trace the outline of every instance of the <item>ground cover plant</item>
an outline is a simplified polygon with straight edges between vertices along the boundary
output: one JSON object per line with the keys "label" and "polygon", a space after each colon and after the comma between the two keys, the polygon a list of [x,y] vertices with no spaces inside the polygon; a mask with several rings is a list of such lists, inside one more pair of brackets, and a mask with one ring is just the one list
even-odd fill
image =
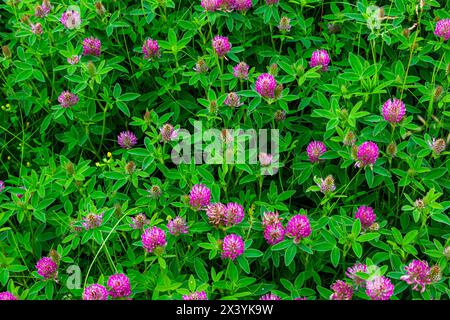
{"label": "ground cover plant", "polygon": [[449,151],[450,8],[447,1],[427,0],[357,1],[312,0],[217,0],[67,1],[3,0],[0,4],[0,86],[0,299],[171,300],[230,299],[295,300],[376,300],[449,299],[450,220],[449,215],[450,164]]}

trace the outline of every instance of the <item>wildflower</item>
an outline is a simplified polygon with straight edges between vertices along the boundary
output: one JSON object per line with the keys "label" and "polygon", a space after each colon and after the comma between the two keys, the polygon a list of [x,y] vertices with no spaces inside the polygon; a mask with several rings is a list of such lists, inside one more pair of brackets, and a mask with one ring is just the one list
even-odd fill
{"label": "wildflower", "polygon": [[446,42],[449,38],[450,40],[450,19],[440,19],[436,24],[434,34],[439,37],[444,39]]}
{"label": "wildflower", "polygon": [[218,36],[215,36],[212,42],[212,44],[214,51],[219,57],[223,57],[226,54],[231,50],[231,45],[227,37],[225,37],[217,35]]}
{"label": "wildflower", "polygon": [[311,141],[307,147],[307,154],[309,158],[312,163],[317,162],[319,162],[319,159],[321,155],[327,151],[326,147],[324,143],[320,141]]}
{"label": "wildflower", "polygon": [[199,59],[194,68],[192,69],[195,71],[200,74],[205,73],[209,70],[209,68],[204,59]]}
{"label": "wildflower", "polygon": [[192,187],[192,188],[190,192],[190,197],[189,202],[191,206],[192,207],[196,209],[197,209],[208,206],[210,202],[211,194],[211,192],[209,188],[202,184],[197,184]]}
{"label": "wildflower", "polygon": [[431,270],[426,261],[417,260],[413,260],[409,265],[405,267],[407,274],[400,277],[401,280],[406,281],[409,285],[413,285],[413,290],[419,291],[419,287],[422,287],[420,291],[422,294],[425,290],[427,285],[431,283],[430,272]]}
{"label": "wildflower", "polygon": [[214,203],[207,206],[206,213],[208,217],[209,221],[213,226],[217,227],[224,224],[224,222],[226,207],[221,203]]}
{"label": "wildflower", "polygon": [[282,84],[278,84],[275,89],[274,93],[274,97],[277,99],[281,97],[282,93],[284,88]]}
{"label": "wildflower", "polygon": [[277,85],[276,81],[273,75],[266,73],[259,75],[255,85],[256,90],[262,97],[269,98],[274,98],[275,94],[276,85]]}
{"label": "wildflower", "polygon": [[[264,295],[258,300],[280,300],[282,299],[278,296],[274,294],[270,293]],[[267,1],[269,0],[265,0]]]}
{"label": "wildflower", "polygon": [[444,91],[444,88],[440,85],[439,85],[434,89],[433,98],[435,102],[439,101],[443,95]]}
{"label": "wildflower", "polygon": [[240,98],[239,95],[234,92],[229,92],[224,102],[225,105],[231,107],[231,108],[235,108],[241,106],[243,103],[240,102]]}
{"label": "wildflower", "polygon": [[78,64],[79,60],[80,60],[80,56],[76,55],[74,55],[72,56],[68,58],[67,57],[67,62],[72,65],[77,64]]}
{"label": "wildflower", "polygon": [[233,6],[232,6],[235,10],[242,11],[246,11],[252,7],[252,0],[233,0]]}
{"label": "wildflower", "polygon": [[55,249],[51,249],[49,253],[49,257],[57,264],[59,264],[60,258],[61,260],[61,256]]}
{"label": "wildflower", "polygon": [[291,26],[290,21],[291,23],[291,19],[285,16],[283,16],[280,20],[278,27],[278,29],[282,32],[289,32],[291,30]]}
{"label": "wildflower", "polygon": [[148,38],[144,43],[142,47],[142,51],[144,55],[144,59],[152,59],[159,58],[160,56],[159,46],[157,40],[152,40],[154,39]]}
{"label": "wildflower", "polygon": [[31,29],[32,33],[36,34],[37,35],[41,35],[43,33],[43,29],[41,24],[39,23],[35,23],[37,24],[30,24]]}
{"label": "wildflower", "polygon": [[59,95],[58,100],[58,101],[63,108],[68,108],[72,107],[77,104],[79,100],[78,96],[68,91],[64,91]]}
{"label": "wildflower", "polygon": [[308,237],[311,233],[311,229],[309,219],[304,215],[294,215],[288,222],[286,226],[286,235],[289,237],[294,238],[294,243],[298,244],[302,238],[304,238]]}
{"label": "wildflower", "polygon": [[81,23],[80,13],[74,10],[68,10],[63,13],[63,14],[60,20],[60,21],[66,28],[70,30],[72,29],[79,28],[79,27]]}
{"label": "wildflower", "polygon": [[353,288],[345,282],[341,280],[337,280],[331,287],[331,288],[334,292],[333,293],[330,297],[331,300],[351,300],[353,295]]}
{"label": "wildflower", "polygon": [[266,4],[268,5],[277,4],[279,3],[279,0],[266,0]]}
{"label": "wildflower", "polygon": [[431,148],[433,152],[437,155],[438,155],[446,149],[446,145],[445,140],[441,138],[437,139],[433,138],[431,142],[429,140],[428,144]]}
{"label": "wildflower", "polygon": [[208,300],[207,296],[205,291],[200,291],[202,292],[195,292],[188,295],[183,295],[183,300]]}
{"label": "wildflower", "polygon": [[403,118],[405,114],[405,105],[401,100],[394,98],[393,99],[389,99],[383,104],[382,111],[383,116],[385,120],[392,124],[399,123]]}
{"label": "wildflower", "polygon": [[167,142],[175,140],[178,136],[178,130],[174,130],[174,128],[171,124],[167,123],[161,127],[160,131],[162,138],[162,142]]}
{"label": "wildflower", "polygon": [[145,225],[149,224],[150,222],[147,218],[145,214],[141,213],[140,213],[134,217],[131,217],[132,223],[129,225],[134,229],[143,229]]}
{"label": "wildflower", "polygon": [[234,67],[233,68],[233,75],[234,77],[242,80],[244,79],[248,79],[249,65],[248,65],[244,62],[240,62]]}
{"label": "wildflower", "polygon": [[263,215],[263,223],[262,221],[263,226],[267,227],[268,226],[274,226],[281,223],[281,222],[283,218],[279,217],[279,216],[278,212],[265,212]]}
{"label": "wildflower", "polygon": [[361,226],[365,229],[369,227],[374,223],[376,219],[376,215],[371,207],[365,206],[360,206],[355,214],[355,219],[359,219],[361,222]]}
{"label": "wildflower", "polygon": [[149,189],[151,190],[148,190],[149,193],[152,198],[156,198],[160,197],[162,193],[162,189],[158,185],[154,185]]}
{"label": "wildflower", "polygon": [[181,234],[187,234],[188,232],[188,227],[186,221],[183,217],[179,216],[178,216],[173,219],[170,219],[167,225],[167,227],[170,233],[175,236],[179,236]]}
{"label": "wildflower", "polygon": [[40,275],[46,279],[52,278],[56,279],[57,277],[57,265],[51,258],[47,257],[42,257],[37,263],[35,266],[39,275]]}
{"label": "wildflower", "polygon": [[284,240],[285,232],[285,230],[281,223],[271,225],[267,225],[264,231],[264,237],[269,245],[274,245]]}
{"label": "wildflower", "polygon": [[0,301],[13,300],[18,300],[17,297],[16,297],[11,293],[7,291],[3,292],[0,292]]}
{"label": "wildflower", "polygon": [[133,132],[129,131],[124,131],[126,132],[121,132],[118,137],[118,143],[120,146],[121,147],[125,149],[130,149],[135,145],[137,144],[137,139]]}
{"label": "wildflower", "polygon": [[259,161],[261,166],[263,167],[267,167],[271,165],[273,160],[273,156],[271,154],[267,154],[267,153],[262,152],[260,153],[259,154]]}
{"label": "wildflower", "polygon": [[5,185],[4,181],[0,180],[0,193],[5,189]]}
{"label": "wildflower", "polygon": [[229,259],[233,260],[242,254],[243,254],[244,250],[244,243],[241,237],[235,234],[231,234],[226,236],[223,240],[222,250],[222,259],[231,258]]}
{"label": "wildflower", "polygon": [[366,294],[373,300],[389,300],[393,294],[394,290],[394,286],[391,282],[390,279],[383,276],[380,276],[366,282]]}
{"label": "wildflower", "polygon": [[101,41],[97,38],[91,37],[89,38],[85,38],[83,41],[83,55],[87,55],[100,56],[101,52]]}
{"label": "wildflower", "polygon": [[131,295],[131,291],[130,280],[125,274],[121,273],[119,274],[115,274],[110,276],[107,282],[107,286],[111,288],[109,292],[110,296],[113,298],[118,298],[127,297]]}
{"label": "wildflower", "polygon": [[244,214],[244,209],[240,204],[236,203],[228,203],[226,207],[225,208],[224,218],[224,222],[226,226],[232,226],[241,223],[244,217],[245,213]]}
{"label": "wildflower", "polygon": [[201,6],[208,12],[212,12],[216,11],[219,7],[220,0],[201,0]]}
{"label": "wildflower", "polygon": [[50,13],[51,9],[51,5],[49,1],[48,0],[44,0],[42,4],[35,7],[35,16],[40,18],[45,17]]}
{"label": "wildflower", "polygon": [[360,272],[366,273],[367,271],[367,266],[364,264],[358,263],[353,266],[354,267],[349,267],[346,272],[346,276],[353,280],[354,285],[355,283],[356,288],[361,287],[365,287],[366,281],[360,277],[355,273]]}
{"label": "wildflower", "polygon": [[362,143],[358,148],[357,153],[357,155],[358,161],[356,165],[357,167],[361,167],[372,166],[376,161],[378,157],[379,153],[379,149],[376,143],[370,141]]}
{"label": "wildflower", "polygon": [[3,56],[7,59],[10,59],[12,57],[12,53],[8,45],[4,45],[3,47],[2,45],[2,52]]}
{"label": "wildflower", "polygon": [[87,230],[93,229],[99,227],[100,227],[103,222],[103,213],[98,215],[97,215],[93,213],[89,213],[83,220],[85,221],[82,224],[86,231]]}
{"label": "wildflower", "polygon": [[152,228],[149,228],[145,230],[141,237],[143,246],[146,252],[150,253],[154,252],[156,248],[163,248],[167,245],[166,236],[165,232],[161,229],[157,227],[153,226]]}
{"label": "wildflower", "polygon": [[327,194],[331,192],[335,191],[336,188],[334,179],[332,175],[328,175],[325,179],[320,178],[320,185],[319,183],[320,190],[322,193]]}
{"label": "wildflower", "polygon": [[317,50],[313,52],[309,65],[313,68],[317,66],[321,66],[321,70],[325,72],[326,71],[328,70],[328,66],[330,62],[330,58],[326,50],[320,49],[322,50]]}
{"label": "wildflower", "polygon": [[108,300],[109,295],[108,291],[104,286],[97,284],[93,284],[87,287],[86,287],[83,293],[82,298],[84,300]]}

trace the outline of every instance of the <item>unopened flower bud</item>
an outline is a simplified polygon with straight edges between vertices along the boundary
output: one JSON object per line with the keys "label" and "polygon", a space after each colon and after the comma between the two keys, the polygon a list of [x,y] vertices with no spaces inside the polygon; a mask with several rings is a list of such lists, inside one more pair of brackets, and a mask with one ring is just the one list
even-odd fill
{"label": "unopened flower bud", "polygon": [[327,26],[328,30],[330,34],[336,34],[340,32],[341,30],[341,29],[340,25],[332,23],[329,23]]}
{"label": "unopened flower bud", "polygon": [[276,99],[280,98],[282,94],[282,92],[284,88],[282,84],[278,84],[275,89],[274,94],[274,95]]}
{"label": "unopened flower bud", "polygon": [[283,16],[280,20],[278,27],[281,32],[289,32],[291,29],[291,25],[290,23],[291,19],[285,16]]}
{"label": "unopened flower bud", "polygon": [[425,208],[425,204],[423,200],[424,199],[418,199],[414,202],[414,206],[418,209],[421,210]]}
{"label": "unopened flower bud", "polygon": [[410,29],[408,28],[404,28],[402,32],[403,35],[407,38],[409,38],[410,34]]}
{"label": "unopened flower bud", "polygon": [[386,153],[392,158],[394,158],[396,156],[397,150],[397,145],[393,142],[389,144],[387,148]]}
{"label": "unopened flower bud", "polygon": [[217,103],[216,100],[212,100],[214,101],[210,101],[209,110],[210,113],[212,114],[216,114],[218,111]]}
{"label": "unopened flower bud", "polygon": [[68,162],[66,165],[66,170],[67,174],[72,175],[74,174],[74,166],[72,162]]}
{"label": "unopened flower bud", "polygon": [[270,65],[269,70],[269,74],[274,75],[272,76],[276,76],[278,72],[278,65],[275,63],[274,63]]}
{"label": "unopened flower bud", "polygon": [[430,280],[434,283],[435,283],[439,282],[442,278],[442,271],[439,265],[433,265],[430,269]]}
{"label": "unopened flower bud", "polygon": [[61,256],[56,250],[52,249],[51,248],[49,255],[52,260],[57,264],[59,264],[61,257]]}
{"label": "unopened flower bud", "polygon": [[87,64],[86,66],[89,74],[90,74],[91,77],[94,77],[96,74],[96,68],[93,62],[90,60]]}
{"label": "unopened flower bud", "polygon": [[120,204],[119,203],[115,203],[117,204],[114,204],[114,215],[118,218],[122,216],[122,208]]}
{"label": "unopened flower bud", "polygon": [[129,161],[125,167],[125,169],[126,173],[130,174],[134,173],[134,172],[136,168],[135,162],[131,161],[130,162]]}
{"label": "unopened flower bud", "polygon": [[372,224],[371,224],[368,229],[368,231],[373,232],[374,232],[378,231],[380,227],[378,223],[376,222]]}
{"label": "unopened flower bud", "polygon": [[151,122],[151,115],[149,111],[147,110],[144,115],[144,119],[147,124],[150,124]]}
{"label": "unopened flower bud", "polygon": [[347,146],[353,146],[356,142],[356,135],[351,131],[349,131],[345,136],[343,140],[343,144]]}
{"label": "unopened flower bud", "polygon": [[6,59],[10,59],[12,56],[12,54],[10,49],[8,45],[4,45],[6,46],[2,46],[2,51],[3,55]]}
{"label": "unopened flower bud", "polygon": [[274,115],[275,120],[279,122],[284,121],[286,118],[286,111],[282,110],[277,110]]}
{"label": "unopened flower bud", "polygon": [[102,3],[100,2],[96,2],[95,5],[96,13],[101,16],[101,15],[105,14],[106,10]]}
{"label": "unopened flower bud", "polygon": [[29,15],[22,15],[21,19],[20,19],[22,23],[27,24],[27,25],[31,23],[30,20]]}
{"label": "unopened flower bud", "polygon": [[153,185],[150,189],[149,192],[151,197],[155,198],[159,198],[161,196],[162,192],[161,188],[157,185]]}
{"label": "unopened flower bud", "polygon": [[440,85],[439,85],[435,88],[434,93],[434,101],[436,102],[440,100],[442,96],[444,88]]}

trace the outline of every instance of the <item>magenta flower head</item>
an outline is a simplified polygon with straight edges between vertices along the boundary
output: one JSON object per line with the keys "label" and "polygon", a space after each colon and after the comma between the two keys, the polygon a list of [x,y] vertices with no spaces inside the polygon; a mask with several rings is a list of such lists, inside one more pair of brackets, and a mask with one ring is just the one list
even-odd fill
{"label": "magenta flower head", "polygon": [[330,58],[326,50],[320,49],[322,50],[317,50],[313,52],[309,65],[313,68],[313,67],[320,66],[322,67],[321,71],[326,71],[328,70],[328,66],[330,62]]}
{"label": "magenta flower head", "polygon": [[271,154],[267,154],[267,153],[262,152],[258,155],[260,164],[263,167],[267,167],[271,165],[273,160],[273,156]]}
{"label": "magenta flower head", "polygon": [[238,11],[246,11],[252,7],[252,0],[234,0],[233,3],[233,8]]}
{"label": "magenta flower head", "polygon": [[228,38],[226,37],[221,36],[217,35],[218,36],[215,36],[212,42],[212,45],[215,53],[220,57],[222,57],[228,53],[231,49],[231,45]]}
{"label": "magenta flower head", "polygon": [[0,180],[0,193],[5,189],[5,185],[4,181]]}
{"label": "magenta flower head", "polygon": [[331,287],[333,291],[333,293],[330,297],[331,300],[351,300],[353,295],[353,289],[350,285],[345,282],[341,280],[337,280]]}
{"label": "magenta flower head", "polygon": [[85,300],[108,300],[109,294],[108,290],[103,286],[98,284],[93,284],[87,287],[86,287],[82,295],[82,299]]}
{"label": "magenta flower head", "polygon": [[202,184],[197,184],[192,187],[192,188],[190,192],[190,200],[189,200],[191,207],[195,209],[199,209],[208,206],[210,203],[211,196],[211,192],[209,188]]}
{"label": "magenta flower head", "polygon": [[240,204],[236,203],[228,203],[225,209],[224,220],[224,222],[226,226],[232,226],[241,223],[244,217],[245,213],[244,214],[244,209]]}
{"label": "magenta flower head", "polygon": [[0,301],[13,300],[18,300],[17,297],[16,297],[11,293],[7,291],[3,292],[0,292]]}
{"label": "magenta flower head", "polygon": [[319,157],[324,153],[327,151],[326,147],[324,143],[320,141],[313,141],[308,144],[306,151],[309,158],[312,163],[317,162],[319,162]]}
{"label": "magenta flower head", "polygon": [[413,285],[413,290],[419,291],[419,286],[422,287],[419,292],[424,293],[426,286],[432,282],[431,275],[431,269],[426,261],[417,260],[413,260],[409,265],[405,267],[407,274],[400,277],[400,279],[407,282],[409,285]]}
{"label": "magenta flower head", "polygon": [[51,278],[56,279],[57,277],[57,269],[58,269],[57,265],[51,258],[47,257],[42,257],[37,263],[35,267],[36,267],[38,274],[47,279]]}
{"label": "magenta flower head", "polygon": [[175,140],[178,136],[178,130],[174,130],[174,128],[171,124],[167,123],[161,127],[160,131],[162,138],[162,142],[167,142]]}
{"label": "magenta flower head", "polygon": [[355,219],[360,219],[362,228],[366,229],[370,227],[375,221],[376,219],[376,215],[371,207],[365,206],[360,206],[355,214]]}
{"label": "magenta flower head", "polygon": [[219,0],[201,0],[201,6],[208,12],[212,12],[216,11],[219,7],[219,5],[221,1]]}
{"label": "magenta flower head", "polygon": [[86,217],[84,217],[82,224],[86,231],[87,230],[94,229],[100,227],[103,222],[103,213],[98,215],[93,213],[89,213]]}
{"label": "magenta flower head", "polygon": [[280,300],[282,299],[278,296],[274,294],[270,293],[266,294],[262,296],[261,296],[259,300]]}
{"label": "magenta flower head", "polygon": [[234,77],[242,80],[244,79],[248,79],[249,65],[244,62],[240,62],[234,67],[233,68],[233,75]]}
{"label": "magenta flower head", "polygon": [[311,229],[309,219],[304,215],[294,215],[288,222],[286,226],[286,235],[289,237],[294,238],[294,243],[298,244],[302,238],[304,238],[308,237],[311,233]]}
{"label": "magenta flower head", "polygon": [[74,10],[68,10],[63,13],[63,14],[60,20],[61,23],[69,30],[77,28],[81,25],[81,18],[79,12],[78,12]]}
{"label": "magenta flower head", "polygon": [[450,40],[450,19],[440,19],[436,24],[435,30],[434,33],[437,36],[443,38],[446,42],[449,38]]}
{"label": "magenta flower head", "polygon": [[234,92],[229,92],[231,93],[228,93],[226,98],[224,102],[225,105],[228,106],[232,108],[236,108],[242,105],[243,103],[240,102],[240,98],[239,95]]}
{"label": "magenta flower head", "polygon": [[141,213],[140,213],[134,217],[131,217],[132,223],[129,225],[134,229],[143,229],[145,225],[149,224],[150,222],[150,220],[148,220],[145,214]]}
{"label": "magenta flower head", "polygon": [[195,292],[188,295],[183,295],[183,300],[208,300],[207,296],[205,291],[200,291],[202,292]]}
{"label": "magenta flower head", "polygon": [[100,56],[101,52],[101,41],[97,38],[91,37],[89,38],[85,38],[83,41],[83,55],[87,55]]}
{"label": "magenta flower head", "polygon": [[399,123],[403,118],[405,114],[405,105],[401,100],[394,98],[393,99],[389,99],[383,104],[382,111],[383,116],[385,120],[392,124]]}
{"label": "magenta flower head", "polygon": [[80,56],[76,55],[74,55],[72,56],[68,58],[67,57],[67,62],[72,65],[78,64],[79,60],[80,60]]}
{"label": "magenta flower head", "polygon": [[365,287],[366,280],[363,279],[357,275],[357,272],[361,272],[366,273],[367,271],[367,266],[364,264],[359,263],[352,266],[354,267],[349,267],[346,272],[347,277],[348,277],[353,280],[354,284],[355,284],[356,288],[361,287]]}
{"label": "magenta flower head", "polygon": [[63,108],[68,108],[72,107],[77,104],[79,100],[78,96],[68,91],[64,91],[59,95],[58,100],[58,101]]}
{"label": "magenta flower head", "polygon": [[131,295],[131,291],[130,280],[125,274],[121,273],[119,274],[115,274],[110,276],[108,280],[107,285],[111,288],[109,292],[110,296],[113,298],[126,298]]}
{"label": "magenta flower head", "polygon": [[236,259],[239,256],[243,254],[244,250],[244,242],[241,237],[235,234],[231,234],[226,236],[223,240],[222,249],[222,259],[224,259],[228,258],[232,260]]}
{"label": "magenta flower head", "polygon": [[137,144],[137,138],[133,132],[129,131],[124,131],[126,132],[121,132],[118,137],[118,143],[120,146],[121,147],[125,149],[130,149],[135,145]]}
{"label": "magenta flower head", "polygon": [[163,248],[167,245],[166,236],[165,232],[161,229],[157,227],[153,226],[152,228],[149,228],[145,230],[141,237],[142,243],[144,248],[146,252],[151,253],[152,253],[158,248]]}
{"label": "magenta flower head", "polygon": [[41,23],[32,24],[32,22],[30,25],[32,33],[36,34],[37,35],[41,35],[43,33],[43,29]]}
{"label": "magenta flower head", "polygon": [[226,208],[224,204],[220,203],[215,203],[207,205],[206,213],[208,217],[209,222],[216,228],[220,226],[220,225],[224,225],[225,221],[225,216]]}
{"label": "magenta flower head", "polygon": [[269,245],[274,245],[284,240],[285,232],[285,230],[281,223],[276,224],[272,225],[267,225],[264,231],[264,237]]}
{"label": "magenta flower head", "polygon": [[173,219],[170,219],[167,225],[167,227],[170,233],[175,236],[179,236],[181,234],[187,234],[189,229],[187,225],[186,221],[183,217],[179,216],[178,216]]}
{"label": "magenta flower head", "polygon": [[267,98],[274,98],[275,94],[275,91],[277,84],[275,79],[274,76],[268,73],[265,73],[260,75],[257,79],[255,86],[256,90],[262,97]]}
{"label": "magenta flower head", "polygon": [[160,56],[159,46],[157,41],[150,38],[146,40],[145,41],[142,47],[142,51],[144,55],[144,59],[152,59],[159,58]]}
{"label": "magenta flower head", "polygon": [[380,276],[366,282],[366,294],[373,300],[389,300],[393,294],[394,290],[394,286],[391,282],[390,279],[383,276]]}
{"label": "magenta flower head", "polygon": [[376,161],[378,157],[379,153],[379,149],[376,143],[369,141],[363,143],[358,147],[357,154],[358,161],[356,164],[357,167],[361,167],[372,166]]}

